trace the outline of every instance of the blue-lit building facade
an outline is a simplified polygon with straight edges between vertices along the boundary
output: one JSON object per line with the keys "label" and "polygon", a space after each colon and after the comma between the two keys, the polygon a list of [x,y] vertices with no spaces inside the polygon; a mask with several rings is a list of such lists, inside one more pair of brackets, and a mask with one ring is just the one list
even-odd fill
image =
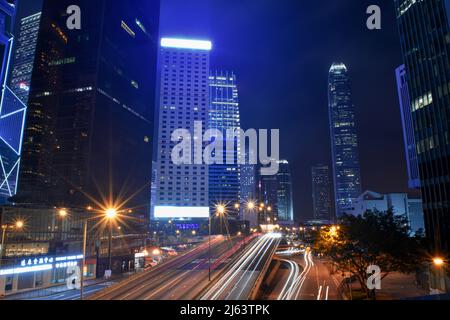
{"label": "blue-lit building facade", "polygon": [[25,17],[21,19],[15,42],[14,56],[12,66],[12,70],[10,80],[10,88],[21,101],[26,105],[28,104],[28,100],[31,84],[31,80],[35,58],[35,54],[39,31],[41,15],[41,11]]}
{"label": "blue-lit building facade", "polygon": [[402,122],[404,142],[405,151],[407,167],[408,181],[408,185],[410,189],[420,189],[420,180],[418,160],[412,118],[411,102],[409,94],[406,70],[405,66],[403,65],[396,69],[396,74],[397,88],[399,99],[400,110]]}
{"label": "blue-lit building facade", "polygon": [[[209,213],[208,165],[198,161],[193,162],[193,149],[187,151],[191,157],[191,163],[175,164],[172,160],[172,149],[183,140],[181,136],[179,141],[172,141],[172,134],[178,129],[184,129],[192,136],[191,143],[201,142],[203,134],[208,127],[209,115],[209,83],[211,42],[206,40],[163,37],[160,42],[158,70],[159,84],[159,101],[157,111],[157,137],[154,143],[156,163],[157,168],[156,173],[155,202],[152,211],[152,220],[161,220],[165,221],[179,219],[190,220],[190,219],[207,221]],[[201,132],[195,133],[195,124],[201,122]],[[201,143],[202,148],[207,143]]]}
{"label": "blue-lit building facade", "polygon": [[434,254],[441,255],[447,257],[450,252],[450,85],[450,44],[448,40],[450,36],[450,1],[434,0],[421,1],[401,0],[395,0],[396,13],[408,85],[412,114],[412,122],[418,158],[419,170],[424,210],[426,232]]}
{"label": "blue-lit building facade", "polygon": [[0,63],[1,67],[0,82],[1,87],[0,108],[0,204],[5,202],[17,193],[18,178],[20,166],[22,150],[22,141],[24,124],[26,113],[26,107],[8,86],[8,75],[10,71],[11,60],[14,41],[13,32],[14,20],[18,1],[11,1],[0,0]]}
{"label": "blue-lit building facade", "polygon": [[352,204],[357,197],[361,194],[361,179],[359,158],[358,151],[358,139],[356,127],[355,110],[352,97],[349,74],[346,66],[342,63],[334,63],[331,67],[329,73],[328,91],[329,111],[329,118],[331,137],[333,174],[336,209],[336,217],[341,217],[345,212],[345,208]]}
{"label": "blue-lit building facade", "polygon": [[[240,202],[240,168],[238,163],[240,148],[240,140],[232,138],[230,141],[226,134],[227,130],[233,129],[240,130],[240,117],[237,82],[235,74],[231,72],[221,71],[215,71],[210,74],[209,81],[210,98],[209,115],[209,128],[219,130],[223,135],[224,139],[223,144],[225,152],[223,154],[223,164],[214,164],[209,166],[209,197],[211,210],[215,210],[216,204],[223,204],[227,206],[230,215],[235,216],[239,215],[239,209],[234,206]],[[226,164],[228,156],[232,156],[234,160],[234,164]],[[225,146],[231,143],[235,146],[232,150],[228,150]]]}

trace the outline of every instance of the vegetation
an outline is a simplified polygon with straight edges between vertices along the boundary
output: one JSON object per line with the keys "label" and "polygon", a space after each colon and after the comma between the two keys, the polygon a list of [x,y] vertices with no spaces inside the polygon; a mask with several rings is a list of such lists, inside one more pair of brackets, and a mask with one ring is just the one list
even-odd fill
{"label": "vegetation", "polygon": [[422,235],[411,237],[408,221],[404,216],[395,215],[392,210],[386,212],[368,211],[364,215],[355,217],[347,215],[342,218],[338,226],[324,228],[318,232],[315,244],[316,251],[330,258],[337,270],[341,272],[351,272],[354,278],[359,282],[362,292],[369,298],[375,299],[375,291],[367,288],[367,281],[370,276],[367,272],[368,267],[374,265],[381,269],[381,279],[386,278],[391,272],[414,273],[426,258]]}

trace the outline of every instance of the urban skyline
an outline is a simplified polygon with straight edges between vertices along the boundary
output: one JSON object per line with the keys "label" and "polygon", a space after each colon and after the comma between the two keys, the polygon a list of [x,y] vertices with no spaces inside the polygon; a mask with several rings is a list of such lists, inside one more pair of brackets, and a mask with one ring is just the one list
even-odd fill
{"label": "urban skyline", "polygon": [[[287,0],[284,6],[270,1],[256,8],[251,0],[232,5],[224,1],[136,0],[112,3],[107,0],[41,0],[0,0],[1,105],[0,109],[0,300],[39,300],[41,290],[47,291],[43,300],[345,300],[447,299],[450,290],[449,167],[450,44],[450,0],[381,0],[380,6],[347,0],[339,5],[330,0],[321,5]],[[360,12],[361,19],[340,19],[344,11]]]}
{"label": "urban skyline", "polygon": [[[320,54],[300,72],[305,76],[292,81],[300,83],[304,90],[300,90],[295,97],[290,92],[289,101],[310,101],[296,108],[298,102],[286,104],[290,111],[285,113],[277,113],[275,94],[282,89],[276,85],[272,90],[261,91],[265,99],[247,94],[241,96],[241,122],[244,128],[266,128],[277,127],[282,128],[282,157],[295,164],[292,173],[294,180],[307,181],[311,178],[310,167],[316,163],[323,163],[331,165],[331,154],[330,149],[315,148],[312,139],[302,139],[298,141],[290,141],[291,137],[298,135],[305,137],[313,136],[322,144],[329,144],[329,135],[324,134],[328,129],[327,100],[323,85],[330,63],[339,56],[350,67],[359,122],[357,128],[361,141],[360,151],[363,180],[363,189],[374,189],[387,192],[396,191],[408,192],[405,157],[399,148],[403,148],[402,131],[398,124],[401,119],[397,106],[398,99],[392,70],[402,63],[392,2],[388,0],[382,2],[386,17],[383,29],[371,34],[357,22],[350,19],[338,29],[333,29],[333,34],[326,35],[332,40],[323,43],[329,48],[337,39],[341,39],[347,46],[334,46],[324,51],[326,57]],[[265,77],[252,77],[253,72],[257,74],[261,72],[256,61],[245,55],[245,65],[227,49],[226,43],[235,42],[239,52],[249,52],[252,42],[247,42],[241,37],[234,37],[230,30],[212,27],[222,21],[232,19],[237,24],[244,25],[246,17],[233,14],[230,7],[224,6],[219,2],[214,6],[203,0],[196,0],[187,4],[177,0],[171,0],[162,2],[161,19],[161,36],[173,36],[179,34],[196,39],[211,39],[215,43],[211,58],[216,68],[234,70],[240,79],[240,86],[258,92],[257,88],[266,86],[260,81]],[[313,209],[311,184],[293,184],[294,201],[298,209],[295,214],[297,220],[308,220],[313,218]],[[342,29],[352,29],[363,49],[378,54],[388,54],[391,58],[369,63],[362,68],[351,68],[361,64],[361,59],[355,53],[360,49],[342,37]],[[348,2],[330,12],[320,12],[314,5],[304,4],[304,10],[310,17],[325,15],[330,19],[330,24],[341,16],[341,12],[358,11],[365,12],[367,5]],[[369,147],[370,143],[381,144],[389,151],[393,158],[383,169],[389,181],[374,172],[379,156],[375,150]],[[367,72],[385,80],[376,82],[369,77],[373,90],[364,95],[359,79],[367,79],[363,68],[370,68]],[[373,118],[383,119],[383,113],[388,111],[394,114],[383,123],[386,129],[383,133],[375,135]],[[263,19],[273,11],[288,10],[289,6],[281,7],[272,5],[262,7],[258,13],[259,19]],[[39,9],[39,1],[32,1],[21,9],[28,15]],[[287,60],[278,62],[299,65],[302,61],[290,51],[285,52],[290,52]],[[303,125],[290,125],[287,116],[291,113],[296,116]],[[282,48],[289,42],[278,39],[274,41]],[[265,116],[258,111],[258,105],[265,105]],[[375,38],[383,38],[383,49]],[[270,39],[276,38],[275,32],[268,32]],[[379,86],[381,82],[391,83],[389,86]],[[265,53],[268,49],[258,48],[259,52]],[[388,93],[384,95],[376,95],[381,90]],[[324,3],[325,7],[336,7]],[[274,123],[270,123],[266,119],[273,119]],[[189,17],[203,17],[194,20]],[[320,107],[311,109],[308,105]],[[290,148],[295,144],[299,148]],[[319,68],[311,68],[319,64]],[[300,110],[305,116],[299,115]],[[303,92],[310,92],[309,96]],[[384,101],[376,104],[380,99]],[[268,59],[264,53],[264,59]],[[305,59],[311,59],[308,55]],[[307,77],[310,81],[304,81]],[[315,126],[311,127],[313,121]]]}

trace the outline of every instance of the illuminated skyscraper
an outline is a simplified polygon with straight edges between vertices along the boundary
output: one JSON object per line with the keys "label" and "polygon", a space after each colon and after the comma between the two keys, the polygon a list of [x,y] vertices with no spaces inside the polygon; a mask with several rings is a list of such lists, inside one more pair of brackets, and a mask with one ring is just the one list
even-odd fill
{"label": "illuminated skyscraper", "polygon": [[278,215],[278,221],[281,223],[285,223],[289,224],[294,222],[293,197],[292,182],[290,169],[289,162],[285,160],[282,160],[278,162],[279,164],[279,170],[276,176],[277,182],[277,200],[276,207]]}
{"label": "illuminated skyscraper", "polygon": [[325,165],[319,165],[312,168],[312,181],[313,199],[314,219],[317,220],[328,221],[332,221],[331,206],[331,189],[329,167]]}
{"label": "illuminated skyscraper", "polygon": [[[19,191],[15,201],[19,203],[34,203],[66,207],[107,206],[124,204],[127,208],[132,208],[136,218],[147,216],[149,212],[155,91],[156,84],[157,42],[159,31],[159,0],[133,0],[124,2],[103,0],[44,0],[29,99]],[[77,5],[82,9],[81,30],[68,30],[67,25],[67,7]]]}
{"label": "illuminated skyscraper", "polygon": [[32,15],[22,18],[20,24],[20,29],[15,44],[15,52],[14,61],[12,65],[12,71],[10,83],[10,86],[12,90],[21,101],[26,105],[28,104],[28,97],[31,83],[31,79],[35,57],[36,47],[39,31],[41,12],[39,12]]}
{"label": "illuminated skyscraper", "polygon": [[450,8],[450,2],[439,0],[414,1],[410,0],[395,0],[397,19],[406,72],[412,116],[412,127],[414,132],[422,193],[426,232],[432,246],[434,253],[447,257],[450,252],[450,111],[450,22],[449,18]]}
{"label": "illuminated skyscraper", "polygon": [[7,1],[0,0],[0,65],[1,67],[0,80],[1,89],[0,110],[0,203],[5,203],[7,199],[15,195],[17,188],[17,180],[19,172],[22,150],[22,143],[23,129],[26,113],[26,107],[17,97],[14,93],[7,85],[7,81],[14,40],[12,33],[17,2],[12,0]]}
{"label": "illuminated skyscraper", "polygon": [[354,201],[362,192],[361,184],[360,169],[358,150],[358,139],[356,129],[355,109],[353,104],[349,77],[347,67],[342,63],[334,63],[331,67],[329,73],[328,93],[329,101],[329,116],[331,137],[332,153],[333,174],[336,206],[336,216],[339,217],[345,213],[345,208],[351,206]]}
{"label": "illuminated skyscraper", "polygon": [[[229,214],[235,216],[240,212],[234,208],[235,204],[240,202],[240,169],[238,164],[240,139],[232,139],[232,141],[227,141],[226,132],[229,129],[240,129],[240,117],[238,95],[238,90],[236,81],[236,77],[232,72],[217,72],[210,74],[210,96],[209,119],[209,128],[219,130],[224,136],[223,147],[232,142],[235,146],[232,150],[224,152],[223,164],[214,164],[209,166],[209,194],[210,206],[213,210],[218,203],[227,204],[229,208]],[[226,152],[230,152],[234,160],[234,164],[226,164],[226,159],[230,155]]]}
{"label": "illuminated skyscraper", "polygon": [[[159,62],[159,88],[158,135],[155,145],[157,161],[157,192],[153,218],[190,218],[200,212],[201,217],[208,216],[209,208],[208,165],[198,163],[200,159],[194,158],[194,149],[190,150],[191,164],[184,164],[180,165],[172,163],[172,150],[181,140],[172,142],[172,135],[176,129],[184,129],[192,135],[192,145],[198,143],[203,150],[202,136],[208,126],[209,92],[209,61],[212,45],[210,41],[170,38],[161,38],[161,44]],[[196,122],[201,122],[201,132],[194,132]]]}

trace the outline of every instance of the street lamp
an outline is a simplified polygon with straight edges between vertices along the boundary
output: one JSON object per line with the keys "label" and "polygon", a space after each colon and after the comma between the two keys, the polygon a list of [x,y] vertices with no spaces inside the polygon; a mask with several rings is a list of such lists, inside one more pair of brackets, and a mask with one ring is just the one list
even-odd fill
{"label": "street lamp", "polygon": [[256,206],[255,202],[251,201],[247,203],[247,209],[250,210],[254,210],[255,206]]}
{"label": "street lamp", "polygon": [[58,212],[58,213],[61,218],[65,218],[68,214],[67,210],[65,209],[60,209]]}
{"label": "street lamp", "polygon": [[[88,225],[89,218],[84,219],[83,234],[83,256],[81,272],[80,300],[83,300],[84,286],[84,273],[86,262],[87,233]],[[112,236],[112,222],[117,218],[118,214],[117,210],[112,208],[108,208],[104,213],[104,217],[109,221],[110,229],[109,246],[108,250],[109,258],[109,268],[111,268],[111,262],[112,256],[111,258]],[[92,207],[88,207],[88,211],[92,211]]]}
{"label": "street lamp", "polygon": [[437,267],[442,267],[444,264],[445,263],[443,259],[438,257],[437,257],[433,259],[433,264]]}
{"label": "street lamp", "polygon": [[113,226],[113,222],[116,218],[118,213],[116,208],[108,208],[105,212],[105,217],[109,222],[109,242],[108,249],[109,269],[107,270],[112,270],[112,240]]}

